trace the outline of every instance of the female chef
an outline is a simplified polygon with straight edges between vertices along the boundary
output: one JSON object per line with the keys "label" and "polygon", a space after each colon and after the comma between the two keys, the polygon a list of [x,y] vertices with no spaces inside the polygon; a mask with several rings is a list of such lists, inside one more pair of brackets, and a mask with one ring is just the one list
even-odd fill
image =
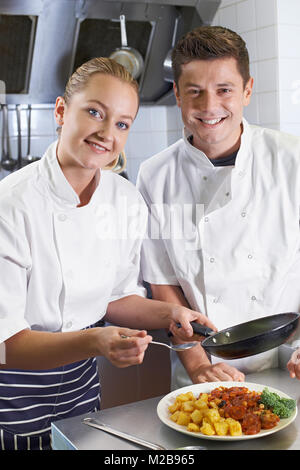
{"label": "female chef", "polygon": [[[113,168],[125,144],[127,136],[138,110],[138,85],[122,66],[107,58],[96,58],[82,65],[69,79],[64,96],[56,98],[55,117],[60,128],[59,139],[49,147],[41,160],[31,164],[5,178],[0,184],[0,269],[1,273],[0,316],[0,343],[5,344],[5,364],[0,365],[0,449],[51,449],[50,434],[51,422],[99,409],[100,397],[96,356],[106,356],[115,366],[122,367],[141,363],[146,349],[151,339],[146,330],[157,328],[172,328],[176,322],[180,322],[188,340],[192,334],[190,321],[194,320],[213,327],[204,316],[191,310],[168,303],[146,299],[144,289],[139,283],[140,247],[145,229],[147,215],[141,196],[130,182],[111,171],[102,171]],[[103,318],[116,326],[101,327],[98,322]]]}

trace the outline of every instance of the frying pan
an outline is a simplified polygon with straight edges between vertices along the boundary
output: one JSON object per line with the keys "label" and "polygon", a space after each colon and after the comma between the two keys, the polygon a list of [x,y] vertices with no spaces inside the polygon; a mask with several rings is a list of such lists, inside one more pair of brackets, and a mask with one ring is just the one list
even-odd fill
{"label": "frying pan", "polygon": [[225,359],[238,359],[258,354],[277,347],[288,340],[297,328],[300,316],[298,313],[282,313],[264,317],[236,325],[222,330],[216,333],[209,328],[192,321],[191,323],[194,333],[207,337],[201,342],[201,346],[211,355]]}
{"label": "frying pan", "polygon": [[143,69],[144,64],[142,55],[135,49],[127,46],[127,38],[125,20],[125,15],[120,15],[121,39],[121,47],[115,50],[109,57],[122,65],[130,72],[134,79],[137,79],[140,75]]}

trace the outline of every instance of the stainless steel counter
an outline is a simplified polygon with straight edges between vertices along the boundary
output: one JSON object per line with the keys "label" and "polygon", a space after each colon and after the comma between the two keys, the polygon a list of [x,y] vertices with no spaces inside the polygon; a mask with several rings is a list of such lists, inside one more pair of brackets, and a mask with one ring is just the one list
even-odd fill
{"label": "stainless steel counter", "polygon": [[[81,422],[84,416],[93,416],[103,422],[120,430],[159,444],[168,449],[176,449],[183,446],[198,445],[210,450],[300,450],[300,412],[294,422],[284,429],[271,435],[259,438],[237,441],[215,441],[201,438],[197,438],[180,433],[164,425],[159,419],[156,413],[156,407],[161,397],[157,397],[146,400],[111,408],[92,414],[62,420],[53,424],[53,446],[55,450],[69,449],[76,450],[137,450],[141,447],[85,425]],[[300,381],[290,378],[288,372],[282,368],[277,368],[247,375],[245,380],[248,382],[261,384],[273,387],[287,394],[297,400],[299,408],[300,398]],[[284,368],[286,363],[285,356],[282,361]],[[120,394],[123,389],[120,385]]]}

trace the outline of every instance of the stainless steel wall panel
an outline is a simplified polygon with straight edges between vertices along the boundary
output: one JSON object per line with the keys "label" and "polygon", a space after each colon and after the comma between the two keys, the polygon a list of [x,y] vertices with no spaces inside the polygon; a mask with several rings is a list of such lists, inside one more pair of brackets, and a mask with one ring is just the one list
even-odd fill
{"label": "stainless steel wall panel", "polygon": [[16,93],[7,95],[7,104],[44,103],[53,103],[58,95],[62,94],[68,78],[73,69],[80,29],[80,24],[86,19],[97,19],[119,21],[120,14],[124,14],[128,21],[148,22],[151,27],[151,31],[144,58],[144,71],[139,79],[141,104],[161,104],[165,103],[174,104],[172,97],[172,84],[164,80],[163,69],[163,62],[171,46],[176,18],[179,18],[178,36],[201,24],[210,22],[221,0],[141,0],[137,1],[125,0],[121,1],[109,0],[0,0],[0,14],[19,15],[31,15],[37,17],[33,54],[29,58],[30,63],[26,74],[29,82],[28,93]]}

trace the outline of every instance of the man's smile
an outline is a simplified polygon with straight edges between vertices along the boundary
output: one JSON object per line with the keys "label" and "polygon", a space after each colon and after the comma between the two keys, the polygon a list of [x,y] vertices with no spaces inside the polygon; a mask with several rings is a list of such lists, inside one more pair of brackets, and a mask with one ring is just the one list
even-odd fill
{"label": "man's smile", "polygon": [[222,117],[205,119],[203,118],[197,117],[197,121],[198,120],[207,128],[214,128],[221,124],[225,121],[226,117]]}

